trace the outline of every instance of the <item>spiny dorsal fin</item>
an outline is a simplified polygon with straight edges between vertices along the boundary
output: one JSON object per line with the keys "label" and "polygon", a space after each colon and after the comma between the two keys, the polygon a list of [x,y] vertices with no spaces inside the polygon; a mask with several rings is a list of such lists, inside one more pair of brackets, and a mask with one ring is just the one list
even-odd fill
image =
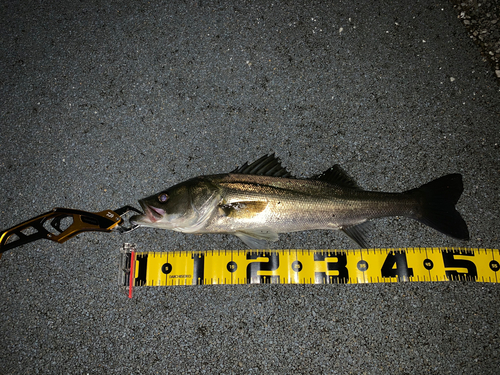
{"label": "spiny dorsal fin", "polygon": [[335,165],[330,168],[321,174],[311,177],[311,179],[319,180],[327,182],[331,184],[343,187],[354,189],[360,189],[355,180],[351,177],[338,165]]}
{"label": "spiny dorsal fin", "polygon": [[246,163],[232,171],[229,173],[244,174],[248,174],[287,178],[292,178],[291,174],[283,167],[281,165],[279,158],[275,157],[274,153],[270,155],[266,155],[262,157],[256,161],[250,164]]}

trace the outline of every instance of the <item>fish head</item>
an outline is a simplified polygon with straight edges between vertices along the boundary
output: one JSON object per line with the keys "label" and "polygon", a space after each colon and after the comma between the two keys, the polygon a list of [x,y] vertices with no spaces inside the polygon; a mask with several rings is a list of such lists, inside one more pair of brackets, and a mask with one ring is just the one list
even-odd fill
{"label": "fish head", "polygon": [[151,227],[181,231],[182,232],[193,232],[202,224],[209,214],[209,210],[217,205],[214,202],[215,191],[210,185],[193,179],[174,186],[138,201],[144,211],[144,215],[138,215],[131,217],[130,222],[141,226]]}

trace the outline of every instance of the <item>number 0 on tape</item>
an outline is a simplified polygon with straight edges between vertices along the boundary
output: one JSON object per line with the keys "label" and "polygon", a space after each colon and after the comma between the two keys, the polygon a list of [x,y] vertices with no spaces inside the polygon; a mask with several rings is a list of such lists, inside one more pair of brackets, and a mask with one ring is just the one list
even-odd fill
{"label": "number 0 on tape", "polygon": [[144,286],[163,286],[225,284],[338,284],[451,281],[455,280],[499,283],[500,257],[500,249],[456,248],[415,248],[393,249],[331,250],[214,250],[200,251],[146,252],[136,252],[135,245],[125,244],[121,251],[119,283],[126,288],[131,298],[133,287]]}

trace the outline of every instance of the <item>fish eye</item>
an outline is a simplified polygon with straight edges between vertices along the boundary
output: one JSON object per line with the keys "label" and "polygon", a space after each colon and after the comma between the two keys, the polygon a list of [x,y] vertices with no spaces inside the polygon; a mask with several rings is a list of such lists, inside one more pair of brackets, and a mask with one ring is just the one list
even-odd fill
{"label": "fish eye", "polygon": [[169,194],[163,193],[158,196],[158,198],[159,202],[164,203],[169,199],[168,195]]}

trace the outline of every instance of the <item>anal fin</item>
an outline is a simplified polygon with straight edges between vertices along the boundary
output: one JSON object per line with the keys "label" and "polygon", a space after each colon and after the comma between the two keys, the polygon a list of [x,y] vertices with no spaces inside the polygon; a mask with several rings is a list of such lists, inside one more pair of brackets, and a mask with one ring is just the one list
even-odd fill
{"label": "anal fin", "polygon": [[345,233],[353,240],[362,248],[369,248],[366,238],[367,237],[371,227],[372,227],[372,224],[369,220],[360,224],[355,225],[343,228],[342,231]]}

